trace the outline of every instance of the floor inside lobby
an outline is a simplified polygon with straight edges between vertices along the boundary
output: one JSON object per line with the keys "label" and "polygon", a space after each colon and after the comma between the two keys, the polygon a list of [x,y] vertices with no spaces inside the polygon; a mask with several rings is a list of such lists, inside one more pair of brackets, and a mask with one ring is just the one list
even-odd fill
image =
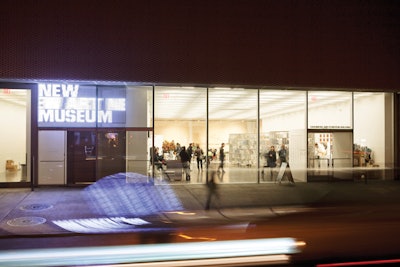
{"label": "floor inside lobby", "polygon": [[[217,177],[217,183],[271,183],[275,183],[279,172],[279,168],[275,168],[273,172],[273,177],[271,178],[269,168],[261,168],[258,172],[256,167],[243,167],[233,166],[230,164],[225,164],[224,172],[221,171],[216,173]],[[185,175],[182,168],[176,168],[172,171],[169,169],[161,171],[162,170],[155,170],[155,183],[168,182],[172,184],[205,184],[207,179],[207,172],[210,173],[218,170],[219,162],[211,163],[207,169],[204,163],[203,169],[198,169],[196,161],[192,161],[190,174],[191,178],[190,181],[186,181]],[[308,182],[319,181],[331,181],[329,177],[343,177],[345,173],[347,178],[352,177],[355,172],[359,177],[368,175],[368,179],[381,179],[385,180],[385,174],[386,170],[381,168],[348,168],[342,169],[338,168],[326,170],[308,168]],[[7,183],[30,182],[27,179],[26,172],[21,168],[13,171],[7,170],[0,172],[0,183]],[[283,183],[287,183],[288,179],[284,176],[282,180]],[[295,174],[294,176],[295,182],[301,182],[301,180],[297,179]],[[262,170],[264,170],[264,174],[262,174]]]}
{"label": "floor inside lobby", "polygon": [[27,182],[26,178],[27,180],[26,173],[21,169],[17,169],[19,170],[15,170],[9,171],[11,170],[5,170],[4,172],[0,172],[0,183],[15,182]]}

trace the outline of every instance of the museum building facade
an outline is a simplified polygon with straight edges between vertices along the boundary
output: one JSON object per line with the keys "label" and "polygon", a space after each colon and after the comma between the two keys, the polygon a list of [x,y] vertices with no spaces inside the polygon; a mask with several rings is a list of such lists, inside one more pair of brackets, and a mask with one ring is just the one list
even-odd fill
{"label": "museum building facade", "polygon": [[[289,170],[295,182],[374,179],[391,180],[396,179],[395,148],[395,111],[396,93],[366,90],[336,90],[329,88],[259,88],[170,85],[143,85],[124,83],[73,82],[57,81],[3,82],[0,90],[0,117],[1,125],[7,125],[7,131],[2,132],[4,142],[0,159],[0,164],[5,167],[0,173],[0,183],[16,186],[45,185],[72,185],[92,183],[106,176],[120,172],[130,172],[139,173],[159,181],[185,181],[179,161],[179,147],[193,145],[190,183],[205,183],[208,171],[217,170],[221,162],[219,152],[224,142],[224,172],[219,175],[222,183],[269,183],[281,178],[285,181]],[[157,149],[164,162],[163,168],[153,167],[153,147]],[[265,156],[272,146],[275,148],[276,166],[269,166]],[[201,166],[197,163],[196,147],[202,151]],[[279,151],[286,148],[286,164],[279,157]],[[287,172],[282,177],[282,164]]]}

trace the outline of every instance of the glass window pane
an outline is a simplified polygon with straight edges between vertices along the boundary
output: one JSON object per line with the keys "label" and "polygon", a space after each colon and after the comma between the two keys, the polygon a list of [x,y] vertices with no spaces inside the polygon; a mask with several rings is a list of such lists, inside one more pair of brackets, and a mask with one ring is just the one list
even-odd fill
{"label": "glass window pane", "polygon": [[355,92],[354,97],[354,167],[374,167],[367,169],[370,171],[369,178],[384,178],[388,173],[388,168],[394,168],[393,131],[393,96],[391,93]]}
{"label": "glass window pane", "polygon": [[127,146],[126,155],[127,162],[126,163],[127,166],[125,171],[130,172],[139,173],[143,175],[147,175],[153,171],[149,167],[149,163],[150,159],[149,150],[148,148],[151,147],[152,141],[152,132],[144,131],[126,131],[126,148]]}
{"label": "glass window pane", "polygon": [[127,119],[126,116],[127,112],[126,111],[127,104],[126,106],[127,91],[125,87],[110,87],[98,87],[98,94],[97,92],[98,103],[97,107],[98,111],[98,116],[97,120],[98,122],[97,127],[125,127]]}
{"label": "glass window pane", "polygon": [[308,91],[308,129],[352,129],[352,92],[332,91]]}
{"label": "glass window pane", "polygon": [[153,87],[135,86],[130,86],[126,88],[126,127],[152,127],[152,123],[153,115],[152,117],[153,107]]}
{"label": "glass window pane", "polygon": [[[282,162],[286,161],[289,164],[292,175],[296,181],[306,181],[306,153],[307,149],[306,138],[306,91],[265,90],[260,90],[260,148],[261,182],[275,181],[278,175],[279,168]],[[273,164],[268,165],[268,158],[271,163],[271,157],[267,157],[267,153],[271,150],[271,146],[274,146],[276,161],[276,166]]]}
{"label": "glass window pane", "polygon": [[30,175],[28,171],[30,168],[29,154],[30,148],[30,139],[26,137],[30,135],[30,128],[26,126],[30,124],[30,110],[31,94],[30,90],[16,89],[0,89],[0,124],[6,129],[0,132],[1,147],[0,158],[0,183],[5,182],[30,182]]}
{"label": "glass window pane", "polygon": [[[258,90],[252,89],[226,88],[214,88],[209,90],[209,148],[215,151],[215,156],[211,162],[211,170],[218,170],[219,181],[224,182],[257,182],[257,169],[258,159],[257,155],[258,147],[258,126],[257,121],[258,107],[257,103],[258,95]],[[225,155],[222,161],[220,155],[222,143],[224,143],[223,151]]]}
{"label": "glass window pane", "polygon": [[206,142],[207,138],[206,123],[206,106],[207,88],[164,87],[155,87],[155,109],[154,130],[155,148],[159,150],[159,154],[166,162],[166,168],[170,170],[172,174],[167,177],[161,168],[157,174],[159,178],[168,179],[182,179],[182,166],[179,155],[182,146],[187,150],[192,143],[191,153],[190,169],[185,169],[184,179],[186,179],[186,173],[190,178],[191,182],[205,182],[205,172],[201,172],[201,165],[205,170],[205,163],[203,159],[198,161],[195,155],[195,151],[198,146],[202,150],[204,155],[206,154]]}

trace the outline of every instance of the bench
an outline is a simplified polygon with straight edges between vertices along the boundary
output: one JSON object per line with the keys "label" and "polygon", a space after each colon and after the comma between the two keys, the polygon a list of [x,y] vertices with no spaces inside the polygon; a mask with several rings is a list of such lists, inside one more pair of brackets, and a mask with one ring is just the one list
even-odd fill
{"label": "bench", "polygon": [[182,180],[182,165],[181,161],[177,160],[170,160],[166,161],[166,169],[163,169],[163,174],[165,174],[167,178],[171,181],[171,180],[178,181]]}

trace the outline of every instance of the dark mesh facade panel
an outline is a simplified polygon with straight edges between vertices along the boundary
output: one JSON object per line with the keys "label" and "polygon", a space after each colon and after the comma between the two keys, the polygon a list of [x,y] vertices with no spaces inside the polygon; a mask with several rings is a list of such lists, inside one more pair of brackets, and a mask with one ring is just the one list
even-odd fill
{"label": "dark mesh facade panel", "polygon": [[399,88],[400,82],[400,15],[400,2],[393,1],[271,1],[120,1],[116,3],[108,1],[1,1],[0,34],[0,79],[26,79],[114,81],[208,85],[281,86],[309,86],[313,87],[390,89]]}

